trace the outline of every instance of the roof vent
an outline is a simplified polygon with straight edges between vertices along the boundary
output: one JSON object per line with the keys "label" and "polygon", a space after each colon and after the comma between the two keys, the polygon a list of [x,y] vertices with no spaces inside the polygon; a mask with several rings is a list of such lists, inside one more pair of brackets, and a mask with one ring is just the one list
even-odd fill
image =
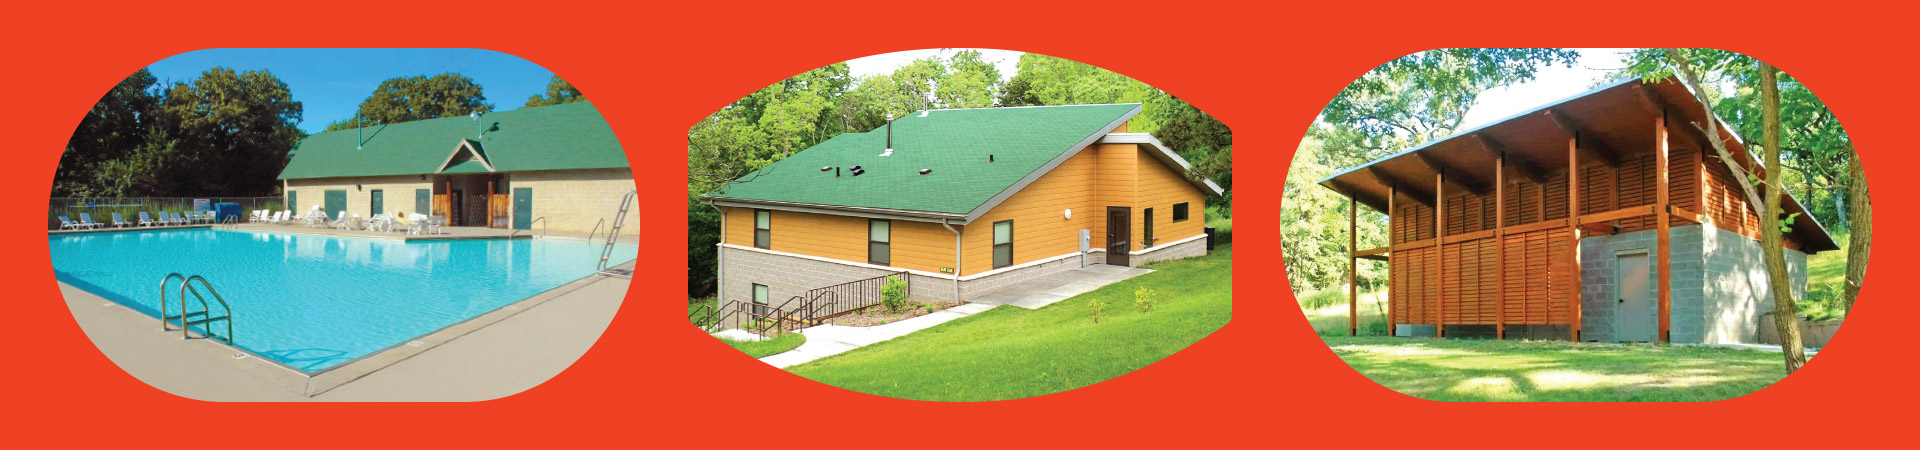
{"label": "roof vent", "polygon": [[921,169],[918,173],[922,175],[926,175],[930,173],[932,169]]}
{"label": "roof vent", "polygon": [[833,169],[833,167],[831,166],[823,166],[820,170],[823,172],[829,171]]}
{"label": "roof vent", "polygon": [[865,171],[862,169],[857,168],[857,165],[856,168],[852,169],[851,172],[852,175],[857,176],[863,174]]}
{"label": "roof vent", "polygon": [[930,112],[930,110],[922,110],[920,115],[918,116],[921,117],[927,117]]}
{"label": "roof vent", "polygon": [[851,170],[855,171],[859,171],[863,170],[862,166],[858,165],[854,165],[849,168]]}
{"label": "roof vent", "polygon": [[891,144],[891,123],[893,119],[892,115],[888,113],[888,117],[886,125],[886,144],[884,152],[878,156],[890,156],[893,151],[893,148]]}
{"label": "roof vent", "polygon": [[989,157],[989,161],[990,163],[994,162],[994,155],[990,154]]}

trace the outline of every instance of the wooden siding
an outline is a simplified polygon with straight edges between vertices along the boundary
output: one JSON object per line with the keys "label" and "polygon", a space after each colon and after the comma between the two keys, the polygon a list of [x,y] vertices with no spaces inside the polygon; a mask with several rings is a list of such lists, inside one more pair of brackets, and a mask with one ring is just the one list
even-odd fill
{"label": "wooden siding", "polygon": [[[992,223],[1013,219],[1013,261],[1015,265],[1078,251],[1078,230],[1092,229],[1092,246],[1097,249],[1104,244],[1105,204],[1097,203],[1103,193],[1089,186],[1124,185],[1129,193],[1133,183],[1112,179],[1106,171],[1107,153],[1120,153],[1119,149],[1103,149],[1099,152],[1085,151],[1072,157],[977,219],[964,230],[964,274],[975,274],[992,270]],[[1073,218],[1067,218],[1064,211],[1073,209]],[[1130,173],[1134,166],[1127,164],[1123,168]],[[1125,145],[1129,151],[1134,145]]]}
{"label": "wooden siding", "polygon": [[[1137,166],[1139,175],[1138,194],[1134,216],[1136,235],[1143,236],[1145,208],[1153,208],[1156,246],[1204,233],[1205,211],[1204,195],[1202,191],[1184,178],[1180,173],[1148,153],[1153,150],[1141,149],[1136,152],[1140,158]],[[1189,203],[1189,219],[1177,223],[1173,221],[1174,204]]]}
{"label": "wooden siding", "polygon": [[[771,220],[771,250],[862,263],[868,262],[867,218],[773,210]],[[894,220],[891,227],[890,267],[935,272],[953,266],[953,234],[937,223]],[[740,207],[726,208],[726,243],[749,247],[753,246],[753,209]]]}
{"label": "wooden siding", "polygon": [[[1511,179],[1505,186],[1505,236],[1495,236],[1495,194],[1449,193],[1444,202],[1445,245],[1434,246],[1436,219],[1434,209],[1414,202],[1397,202],[1393,209],[1389,237],[1396,247],[1389,261],[1392,323],[1494,325],[1503,317],[1506,324],[1571,324],[1577,319],[1574,307],[1578,298],[1577,267],[1571,264],[1572,229],[1540,223],[1568,218],[1568,171],[1545,175],[1543,184]],[[1655,157],[1648,153],[1622,157],[1618,168],[1592,163],[1579,170],[1580,213],[1586,215],[1655,204]],[[1670,200],[1676,208],[1696,210],[1700,194],[1696,187],[1700,165],[1700,152],[1679,150],[1671,152]],[[1654,229],[1653,216],[1640,216],[1609,222],[1582,225],[1585,235],[1598,235]],[[1708,194],[1719,192],[1710,184]]]}

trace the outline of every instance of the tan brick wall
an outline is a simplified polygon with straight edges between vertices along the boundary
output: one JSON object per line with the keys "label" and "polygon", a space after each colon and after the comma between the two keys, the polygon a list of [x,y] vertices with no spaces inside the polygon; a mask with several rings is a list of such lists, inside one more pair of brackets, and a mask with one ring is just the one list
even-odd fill
{"label": "tan brick wall", "polygon": [[[635,189],[632,172],[625,168],[607,169],[512,172],[507,175],[509,194],[513,188],[532,188],[532,218],[546,217],[545,223],[551,232],[589,233],[600,219],[606,219],[607,227],[611,225],[626,193]],[[634,205],[627,215],[622,235],[633,235],[640,229],[639,208]],[[534,229],[539,230],[542,226],[535,224]]]}
{"label": "tan brick wall", "polygon": [[405,176],[351,177],[286,180],[287,192],[298,193],[295,214],[303,213],[317,205],[325,207],[325,190],[342,190],[346,192],[346,210],[351,215],[356,214],[364,218],[372,217],[371,204],[372,192],[377,189],[383,192],[384,213],[392,213],[400,211],[415,212],[415,189],[431,189],[430,182],[417,175]]}

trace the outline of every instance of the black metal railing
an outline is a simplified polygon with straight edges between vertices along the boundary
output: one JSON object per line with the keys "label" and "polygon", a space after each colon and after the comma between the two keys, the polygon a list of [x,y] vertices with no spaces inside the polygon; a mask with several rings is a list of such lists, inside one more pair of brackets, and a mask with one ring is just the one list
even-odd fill
{"label": "black metal railing", "polygon": [[905,271],[901,272],[809,290],[804,296],[808,299],[808,319],[815,322],[851,313],[882,304],[882,294],[884,287],[895,278],[906,284],[906,292],[911,293],[911,273]]}

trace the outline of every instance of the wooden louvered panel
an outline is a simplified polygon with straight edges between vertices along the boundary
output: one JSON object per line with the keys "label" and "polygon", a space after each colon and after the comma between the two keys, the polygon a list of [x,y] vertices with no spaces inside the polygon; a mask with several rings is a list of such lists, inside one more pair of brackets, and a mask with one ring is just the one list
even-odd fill
{"label": "wooden louvered panel", "polygon": [[1563,171],[1546,179],[1544,201],[1545,219],[1549,220],[1566,218],[1568,205],[1567,192],[1568,185],[1567,174]]}

